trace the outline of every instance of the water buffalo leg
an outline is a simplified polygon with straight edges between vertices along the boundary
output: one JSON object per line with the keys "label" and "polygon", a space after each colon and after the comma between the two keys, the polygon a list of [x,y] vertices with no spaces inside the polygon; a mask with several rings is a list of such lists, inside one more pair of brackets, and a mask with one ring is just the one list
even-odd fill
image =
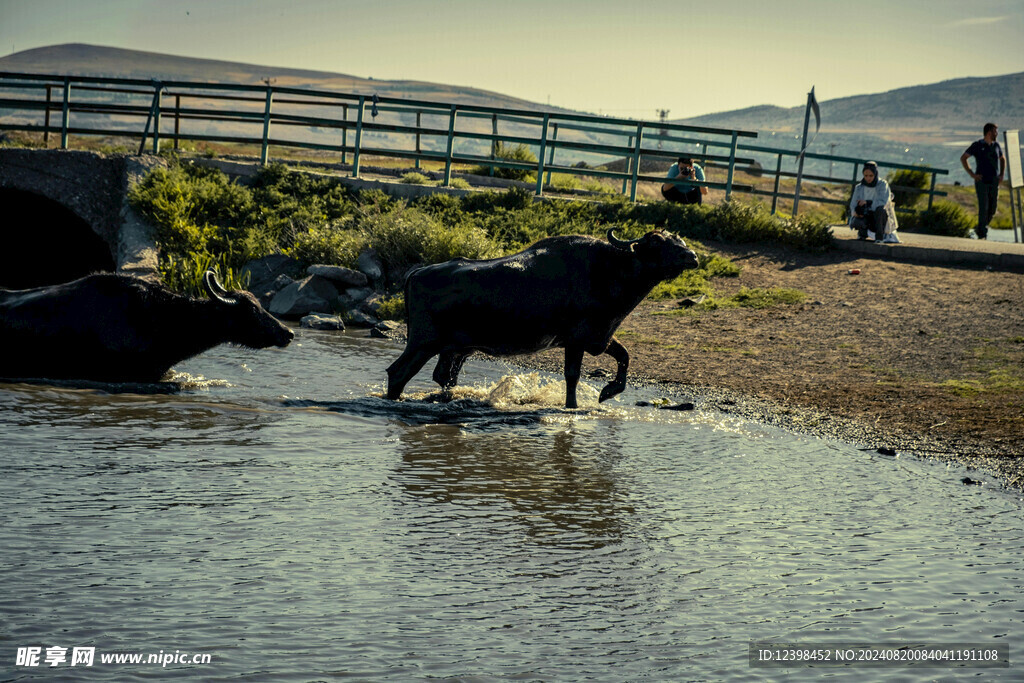
{"label": "water buffalo leg", "polygon": [[626,349],[613,337],[605,351],[617,361],[617,371],[616,376],[613,381],[606,385],[602,390],[599,399],[600,403],[624,391],[626,384],[627,372],[629,361],[629,355]]}
{"label": "water buffalo leg", "polygon": [[402,391],[407,384],[437,351],[420,347],[413,347],[407,346],[401,355],[387,368],[388,384],[387,397],[392,400],[400,398]]}
{"label": "water buffalo leg", "polygon": [[449,390],[457,384],[459,374],[465,361],[469,354],[461,352],[444,352],[440,354],[437,364],[433,373],[433,379],[440,385],[443,390]]}
{"label": "water buffalo leg", "polygon": [[581,373],[584,350],[580,347],[566,347],[565,354],[564,374],[566,386],[566,397],[565,408],[574,409],[578,407],[576,393],[577,388]]}

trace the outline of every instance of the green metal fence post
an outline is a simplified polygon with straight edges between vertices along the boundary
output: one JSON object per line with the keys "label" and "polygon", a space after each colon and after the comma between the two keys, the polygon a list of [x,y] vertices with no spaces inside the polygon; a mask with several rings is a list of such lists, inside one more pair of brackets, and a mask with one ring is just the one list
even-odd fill
{"label": "green metal fence post", "polygon": [[421,160],[419,155],[421,154],[421,135],[419,131],[421,127],[421,111],[417,110],[416,115],[416,126],[417,130],[415,138],[415,147],[417,156],[415,160],[415,169],[421,169]]}
{"label": "green metal fence post", "polygon": [[735,167],[738,135],[737,131],[733,131],[731,144],[729,164],[727,173],[726,190],[726,202],[731,199],[733,179]]}
{"label": "green metal fence post", "polygon": [[354,152],[353,157],[353,164],[352,177],[358,177],[359,173],[361,151],[362,131],[365,106],[365,96],[359,96],[356,126],[356,135]]}
{"label": "green metal fence post", "polygon": [[[630,174],[632,170],[632,157],[628,156],[625,160],[627,164],[625,171],[626,174]],[[623,177],[621,194],[625,195],[627,193],[628,183],[628,179]],[[627,147],[632,148],[634,139],[633,135],[630,135],[628,141]]]}
{"label": "green metal fence post", "polygon": [[772,201],[771,214],[775,215],[777,211],[777,207],[779,196],[779,192],[781,176],[782,160],[783,155],[781,153],[777,155],[777,161],[773,191],[773,197]]}
{"label": "green metal fence post", "polygon": [[348,123],[347,119],[348,113],[348,105],[343,103],[343,118],[344,124],[342,128],[342,154],[341,163],[345,165],[347,157],[347,137]]}
{"label": "green metal fence post", "polygon": [[180,126],[180,104],[181,98],[180,94],[175,94],[175,113],[174,136],[174,149],[176,152],[179,148]]}
{"label": "green metal fence post", "polygon": [[545,155],[549,124],[549,114],[545,113],[543,117],[542,128],[538,158],[537,180],[535,193],[537,197],[542,196],[543,192],[544,156]]}
{"label": "green metal fence post", "polygon": [[160,134],[161,116],[162,96],[163,84],[158,81],[154,81],[153,120],[153,143],[152,148],[153,154],[159,154],[160,150]]}
{"label": "green metal fence post", "polygon": [[928,200],[928,210],[932,209],[933,205],[935,187],[937,179],[937,175],[934,171],[931,174],[931,181]]}
{"label": "green metal fence post", "polygon": [[[552,142],[553,144],[557,140],[558,128],[558,123],[551,124],[553,128],[552,137]],[[548,165],[553,165],[555,150],[555,145],[552,144],[549,154]],[[547,174],[546,182],[550,187],[552,175],[550,169]]]}
{"label": "green metal fence post", "polygon": [[50,120],[51,96],[52,86],[48,85],[46,87],[47,96],[44,120],[44,147],[48,147]]}
{"label": "green metal fence post", "polygon": [[[490,158],[493,162],[497,155],[498,140],[494,137],[491,142],[491,151]],[[492,115],[492,136],[497,136],[498,132],[498,118],[496,113]],[[489,166],[489,176],[493,178],[495,171],[495,166]]]}
{"label": "green metal fence post", "polygon": [[68,149],[68,134],[70,111],[70,79],[65,77],[64,82],[62,116],[61,149]]}
{"label": "green metal fence post", "polygon": [[262,140],[261,165],[266,165],[268,161],[269,133],[270,129],[273,93],[272,87],[268,83],[266,95]]}
{"label": "green metal fence post", "polygon": [[446,147],[446,154],[444,178],[444,186],[450,186],[452,165],[452,159],[454,147],[454,135],[457,116],[457,105],[451,105],[450,110],[450,116],[448,133]]}
{"label": "green metal fence post", "polygon": [[643,140],[643,124],[641,121],[637,126],[635,137],[636,142],[632,159],[632,173],[630,199],[631,203],[636,201],[637,187],[637,180],[639,172],[641,159],[641,151]]}

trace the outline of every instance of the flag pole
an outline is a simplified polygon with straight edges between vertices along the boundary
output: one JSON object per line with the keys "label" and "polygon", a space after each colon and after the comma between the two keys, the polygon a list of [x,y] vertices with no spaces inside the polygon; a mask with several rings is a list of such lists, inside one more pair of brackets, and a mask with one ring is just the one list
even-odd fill
{"label": "flag pole", "polygon": [[807,145],[807,139],[809,127],[809,121],[814,93],[814,88],[812,85],[812,90],[808,93],[800,154],[798,158],[798,167],[794,199],[793,208],[793,217],[797,215],[800,196],[804,163],[804,155]]}

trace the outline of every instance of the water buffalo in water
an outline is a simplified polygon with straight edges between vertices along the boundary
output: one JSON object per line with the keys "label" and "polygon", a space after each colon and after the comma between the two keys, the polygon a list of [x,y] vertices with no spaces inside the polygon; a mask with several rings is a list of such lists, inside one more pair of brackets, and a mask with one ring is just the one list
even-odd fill
{"label": "water buffalo in water", "polygon": [[210,270],[203,277],[208,300],[176,295],[165,288],[134,277],[112,274],[94,274],[68,283],[32,289],[0,291],[0,377],[17,378],[83,379],[110,382],[158,382],[173,365],[225,342],[252,348],[285,347],[294,334],[261,307],[257,300],[247,292],[225,290]]}
{"label": "water buffalo in water", "polygon": [[697,257],[676,234],[655,230],[634,241],[620,240],[608,229],[608,242],[585,236],[549,237],[514,255],[482,261],[460,259],[424,267],[409,274],[404,287],[409,339],[403,353],[387,370],[389,399],[398,399],[409,380],[435,355],[440,356],[432,378],[445,390],[454,386],[465,358],[476,350],[495,356],[526,354],[558,346],[565,349],[566,408],[577,408],[576,394],[584,351],[595,356],[608,352],[618,363],[617,375],[600,393],[601,402],[625,390],[629,353],[613,336],[621,322],[657,284],[698,266]]}

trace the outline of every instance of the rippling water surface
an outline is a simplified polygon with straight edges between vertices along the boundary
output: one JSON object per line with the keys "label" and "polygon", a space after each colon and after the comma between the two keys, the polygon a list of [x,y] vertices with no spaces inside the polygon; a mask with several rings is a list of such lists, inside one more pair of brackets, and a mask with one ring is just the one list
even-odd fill
{"label": "rippling water surface", "polygon": [[[750,641],[1011,643],[1011,668],[958,671],[985,680],[1018,679],[1024,603],[1024,513],[1019,499],[992,487],[962,486],[964,472],[906,458],[888,458],[841,444],[788,435],[712,411],[679,413],[632,406],[657,395],[632,390],[612,404],[596,405],[597,383],[581,388],[581,411],[565,411],[558,380],[481,362],[468,364],[454,402],[423,401],[433,386],[426,370],[410,386],[415,398],[397,404],[381,398],[385,368],[401,349],[394,343],[302,330],[289,349],[255,352],[223,347],[180,366],[181,391],[155,394],[150,387],[0,384],[0,435],[2,439],[0,625],[4,679],[79,674],[82,667],[15,667],[18,647],[96,647],[93,675],[122,680],[174,677],[213,680],[425,679],[604,680],[759,679],[785,670],[752,669],[747,662]],[[927,680],[953,674],[949,669],[796,669],[789,676]],[[209,653],[209,664],[100,664],[99,653]]]}

